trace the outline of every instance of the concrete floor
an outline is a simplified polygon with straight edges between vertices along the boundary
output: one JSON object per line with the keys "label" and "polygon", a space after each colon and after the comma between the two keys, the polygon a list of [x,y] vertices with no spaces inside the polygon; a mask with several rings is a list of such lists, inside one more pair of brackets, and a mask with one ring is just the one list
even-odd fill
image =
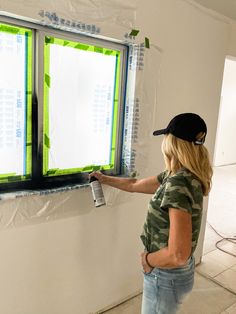
{"label": "concrete floor", "polygon": [[[196,267],[196,271],[195,282],[193,290],[184,303],[178,314],[236,314],[236,257],[223,252],[216,248],[215,243],[222,238],[214,232],[211,225],[224,237],[229,237],[236,236],[236,165],[229,166],[214,168],[213,185],[209,199],[209,204],[204,244],[202,261],[200,265]],[[109,314],[139,314],[141,307],[141,300],[142,296],[141,294],[104,313]],[[225,240],[220,245],[221,248],[235,255],[236,255],[236,244]]]}

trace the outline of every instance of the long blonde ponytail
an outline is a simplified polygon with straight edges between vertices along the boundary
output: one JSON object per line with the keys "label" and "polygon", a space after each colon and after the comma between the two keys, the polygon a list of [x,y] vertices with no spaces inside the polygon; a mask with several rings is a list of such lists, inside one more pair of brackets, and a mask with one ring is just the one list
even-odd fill
{"label": "long blonde ponytail", "polygon": [[[170,173],[174,173],[182,167],[186,168],[198,178],[202,185],[203,193],[205,196],[208,195],[211,187],[211,181],[213,172],[209,157],[208,151],[204,145],[197,145],[191,142],[186,141],[178,138],[171,134],[165,135],[162,144],[162,151],[164,156],[167,169]],[[201,133],[198,137],[201,138]]]}

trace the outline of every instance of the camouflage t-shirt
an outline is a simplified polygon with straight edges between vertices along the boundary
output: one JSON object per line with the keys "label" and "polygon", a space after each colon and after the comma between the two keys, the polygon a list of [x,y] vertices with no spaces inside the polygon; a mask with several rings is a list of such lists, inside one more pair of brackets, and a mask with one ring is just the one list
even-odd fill
{"label": "camouflage t-shirt", "polygon": [[202,187],[200,182],[191,172],[184,168],[183,168],[172,176],[168,176],[167,170],[163,172],[157,177],[160,184],[159,187],[149,202],[148,212],[141,236],[142,241],[145,247],[148,252],[154,252],[168,246],[169,229],[170,225],[168,209],[173,208],[179,209],[191,213],[192,219],[192,254],[196,247],[200,230],[202,213],[203,197]]}

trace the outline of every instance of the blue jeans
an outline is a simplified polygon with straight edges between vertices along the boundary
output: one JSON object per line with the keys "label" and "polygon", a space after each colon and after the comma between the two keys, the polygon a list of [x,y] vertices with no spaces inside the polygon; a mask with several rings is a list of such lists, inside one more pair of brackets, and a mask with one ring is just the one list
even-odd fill
{"label": "blue jeans", "polygon": [[191,291],[193,287],[194,277],[194,270],[195,268],[194,257],[190,257],[186,265],[180,268],[170,269],[166,269],[154,268],[152,272],[148,274],[144,274],[143,294],[142,305],[142,314],[175,314],[184,297]]}

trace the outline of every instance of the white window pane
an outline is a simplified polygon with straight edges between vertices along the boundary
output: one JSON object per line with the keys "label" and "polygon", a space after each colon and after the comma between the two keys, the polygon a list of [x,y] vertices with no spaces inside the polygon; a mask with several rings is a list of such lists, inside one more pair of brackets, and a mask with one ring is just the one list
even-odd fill
{"label": "white window pane", "polygon": [[49,72],[50,78],[49,101],[49,127],[50,149],[48,164],[49,169],[56,168],[63,169],[80,168],[89,165],[108,165],[110,161],[112,137],[113,110],[116,67],[116,56],[76,49],[75,48],[52,44],[50,47],[50,68]]}
{"label": "white window pane", "polygon": [[25,117],[26,109],[25,105],[26,101],[25,97],[26,71],[26,40],[24,35],[18,35],[2,32],[0,32],[0,67],[1,71],[0,80],[0,161],[0,174],[6,174],[25,175],[25,127],[26,121]]}

